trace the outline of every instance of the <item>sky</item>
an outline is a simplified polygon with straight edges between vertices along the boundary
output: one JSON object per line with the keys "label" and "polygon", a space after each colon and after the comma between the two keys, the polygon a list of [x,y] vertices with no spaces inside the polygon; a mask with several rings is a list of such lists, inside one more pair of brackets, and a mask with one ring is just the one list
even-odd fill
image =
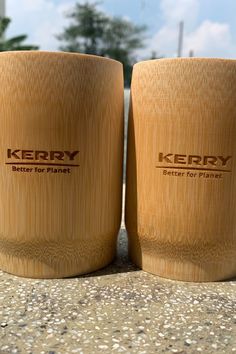
{"label": "sky", "polygon": [[[175,57],[177,52],[178,34],[178,24],[182,19],[184,22],[184,31],[183,56],[189,56],[190,49],[194,51],[194,56],[201,57],[213,57],[236,58],[236,23],[235,19],[236,9],[236,0],[102,0],[100,7],[102,10],[111,16],[121,16],[139,25],[144,24],[148,26],[145,44],[145,49],[139,50],[137,54],[138,59],[144,59],[150,56],[151,52],[155,51],[158,55],[168,57]],[[60,44],[55,37],[56,34],[60,34],[68,24],[68,19],[65,18],[65,14],[74,6],[77,0],[6,0],[7,4],[7,14],[12,20],[11,26],[6,36],[12,36],[24,33],[28,35],[28,43],[39,45],[41,50],[58,50]],[[78,0],[82,4],[85,0]]]}

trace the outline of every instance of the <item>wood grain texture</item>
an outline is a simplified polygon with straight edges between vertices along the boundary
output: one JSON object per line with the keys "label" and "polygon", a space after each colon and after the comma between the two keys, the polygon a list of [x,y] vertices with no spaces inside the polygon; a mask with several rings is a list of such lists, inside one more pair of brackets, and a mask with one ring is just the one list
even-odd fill
{"label": "wood grain texture", "polygon": [[[136,64],[134,68],[131,92],[131,103],[129,119],[127,177],[126,204],[126,225],[129,237],[129,249],[132,260],[145,270],[165,277],[188,281],[213,281],[236,276],[236,138],[236,60],[195,59],[168,59],[149,61]],[[227,163],[223,164],[221,160],[228,157]]]}
{"label": "wood grain texture", "polygon": [[[117,234],[119,230],[121,217],[123,141],[123,75],[122,64],[109,59],[78,54],[35,52],[0,53],[0,126],[1,130],[0,153],[0,269],[22,276],[46,278],[71,276],[96,270],[110,263],[115,255]],[[65,151],[79,151],[72,161],[65,155]],[[30,171],[13,171],[13,167],[26,169]],[[35,155],[35,151],[43,151],[49,154]],[[22,160],[22,150],[33,151],[25,154]],[[53,156],[49,155],[51,151],[58,152]],[[12,149],[9,159],[7,149]],[[67,164],[79,166],[59,166]]]}

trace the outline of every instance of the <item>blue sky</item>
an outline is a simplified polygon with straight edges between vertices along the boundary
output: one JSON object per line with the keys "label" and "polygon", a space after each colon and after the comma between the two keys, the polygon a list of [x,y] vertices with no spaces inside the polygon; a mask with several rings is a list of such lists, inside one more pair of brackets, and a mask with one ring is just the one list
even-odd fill
{"label": "blue sky", "polygon": [[[212,57],[223,57],[236,58],[236,23],[235,19],[236,9],[236,0],[103,0],[100,7],[110,15],[121,16],[126,18],[138,24],[146,24],[148,27],[148,37],[146,41],[146,48],[137,52],[138,59],[143,59],[149,56],[152,51],[156,51],[159,54],[168,57],[172,57],[176,56],[178,26],[179,21],[184,20],[185,24],[184,49],[183,52],[184,56],[188,56],[190,50],[194,50],[195,56]],[[26,33],[30,36],[28,42],[40,45],[41,50],[57,50],[59,44],[55,37],[68,23],[63,14],[75,4],[76,0],[6,0],[7,4],[7,14],[13,21],[10,29],[7,34],[10,36],[17,34]]]}

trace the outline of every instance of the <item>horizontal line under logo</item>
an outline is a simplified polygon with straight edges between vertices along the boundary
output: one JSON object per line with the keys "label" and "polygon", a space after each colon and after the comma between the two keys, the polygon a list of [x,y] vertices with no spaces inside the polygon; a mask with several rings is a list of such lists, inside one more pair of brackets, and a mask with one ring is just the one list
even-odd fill
{"label": "horizontal line under logo", "polygon": [[156,168],[169,169],[174,169],[191,170],[207,171],[214,172],[224,172],[229,173],[233,171],[230,170],[216,169],[204,168],[190,167],[186,167],[180,166],[182,167],[174,166],[156,166]]}
{"label": "horizontal line under logo", "polygon": [[73,167],[78,167],[81,165],[67,164],[50,163],[45,163],[23,162],[7,162],[4,164],[9,165],[34,165],[38,166],[36,165],[43,166],[56,166]]}

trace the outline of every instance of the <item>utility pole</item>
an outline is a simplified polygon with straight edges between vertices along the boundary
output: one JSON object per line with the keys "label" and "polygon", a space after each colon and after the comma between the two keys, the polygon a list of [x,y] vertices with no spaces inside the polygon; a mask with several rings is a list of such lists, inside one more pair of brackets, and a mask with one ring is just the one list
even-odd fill
{"label": "utility pole", "polygon": [[191,49],[189,52],[189,57],[194,57],[194,51]]}
{"label": "utility pole", "polygon": [[146,0],[141,0],[141,10],[144,10],[146,6]]}
{"label": "utility pole", "polygon": [[[2,18],[6,17],[6,1],[4,0],[0,0],[0,18]],[[4,40],[4,35],[1,35],[0,37],[0,41]]]}
{"label": "utility pole", "polygon": [[5,17],[6,15],[6,1],[4,0],[0,0],[0,17]]}
{"label": "utility pole", "polygon": [[182,57],[183,43],[184,27],[184,21],[181,21],[179,24],[179,30],[178,45],[177,57]]}

